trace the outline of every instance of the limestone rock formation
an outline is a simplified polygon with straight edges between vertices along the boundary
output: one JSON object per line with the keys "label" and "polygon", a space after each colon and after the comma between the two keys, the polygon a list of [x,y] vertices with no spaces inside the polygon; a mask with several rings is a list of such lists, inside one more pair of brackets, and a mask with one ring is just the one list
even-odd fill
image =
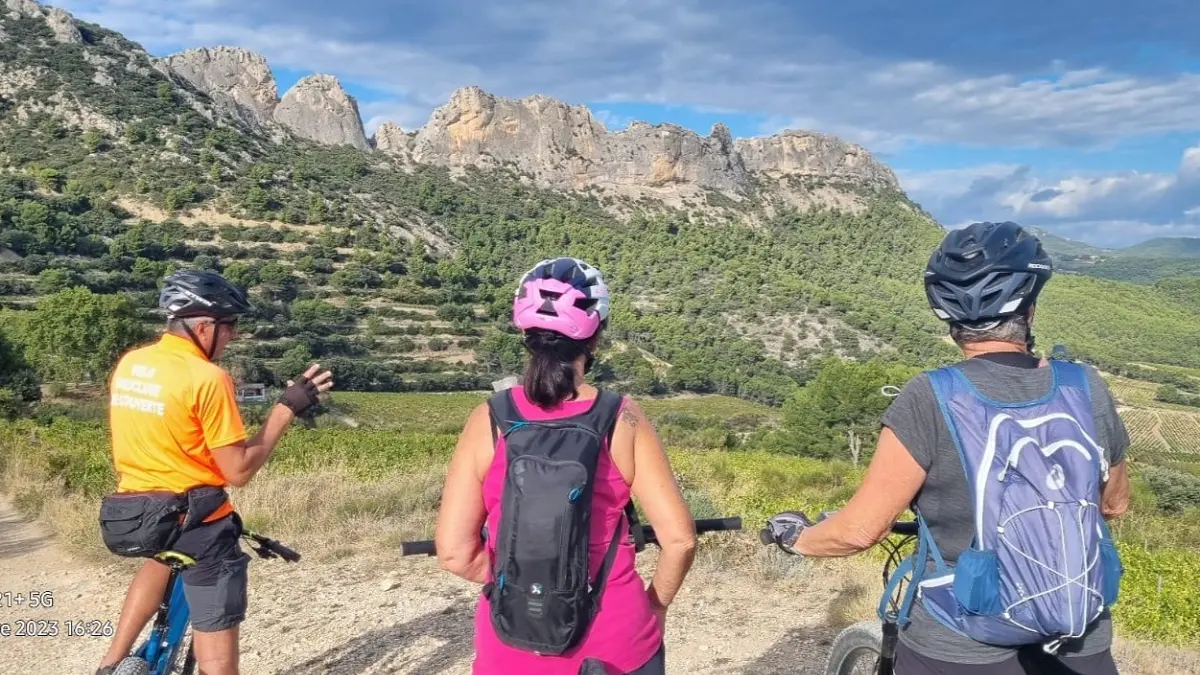
{"label": "limestone rock formation", "polygon": [[874,188],[898,188],[898,182],[891,169],[871,156],[864,148],[825,134],[790,130],[768,137],[740,139],[734,144],[748,171],[768,174],[774,177],[793,176],[823,177],[864,184]]}
{"label": "limestone rock formation", "polygon": [[324,144],[335,145],[347,145],[366,150],[368,146],[357,103],[341,86],[337,79],[330,75],[316,74],[304,78],[286,93],[274,111],[274,119],[300,137]]}
{"label": "limestone rock formation", "polygon": [[413,148],[413,157],[416,162],[452,166],[472,166],[491,167],[510,164],[548,184],[580,187],[589,182],[596,163],[603,155],[602,140],[606,132],[586,108],[568,105],[542,96],[534,96],[519,101],[498,98],[475,86],[457,90],[447,104],[435,110],[429,122],[417,133]]}
{"label": "limestone rock formation", "polygon": [[539,95],[517,100],[496,97],[474,86],[457,90],[448,103],[435,111],[428,124],[417,133],[411,156],[417,162],[448,166],[512,167],[548,186],[567,189],[604,188],[648,188],[685,197],[709,188],[736,197],[748,190],[751,173],[775,179],[821,177],[863,184],[879,189],[897,186],[891,170],[858,146],[821,134],[788,131],[768,138],[734,140],[728,128],[718,123],[706,138],[674,124],[653,125],[637,122],[622,131],[611,134],[585,107],[568,105]]}
{"label": "limestone rock formation", "polygon": [[38,3],[33,0],[5,0],[5,7],[7,8],[9,17],[15,19],[23,17],[36,18],[42,17],[43,13]]}
{"label": "limestone rock formation", "polygon": [[411,149],[415,139],[404,131],[399,125],[389,122],[384,122],[376,131],[373,144],[376,149],[385,152],[396,154],[407,154]]}
{"label": "limestone rock formation", "polygon": [[217,105],[249,125],[259,128],[270,125],[278,100],[278,93],[276,81],[264,57],[244,49],[228,47],[191,49],[168,56],[165,61],[168,70],[209,96]]}
{"label": "limestone rock formation", "polygon": [[46,16],[46,21],[58,42],[79,44],[83,42],[83,37],[70,14],[60,8],[50,8]]}

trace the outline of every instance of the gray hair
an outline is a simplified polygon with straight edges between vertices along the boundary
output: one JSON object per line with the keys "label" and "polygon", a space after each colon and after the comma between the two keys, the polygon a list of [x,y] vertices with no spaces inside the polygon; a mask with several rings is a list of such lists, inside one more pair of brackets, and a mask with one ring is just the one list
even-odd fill
{"label": "gray hair", "polygon": [[197,316],[199,317],[172,318],[168,320],[167,327],[168,331],[182,331],[184,326],[194,331],[199,324],[214,320],[210,317]]}
{"label": "gray hair", "polygon": [[1030,327],[1028,317],[1023,313],[998,320],[970,323],[950,323],[950,335],[956,344],[962,347],[970,343],[990,341],[996,341],[1026,345],[1030,334]]}

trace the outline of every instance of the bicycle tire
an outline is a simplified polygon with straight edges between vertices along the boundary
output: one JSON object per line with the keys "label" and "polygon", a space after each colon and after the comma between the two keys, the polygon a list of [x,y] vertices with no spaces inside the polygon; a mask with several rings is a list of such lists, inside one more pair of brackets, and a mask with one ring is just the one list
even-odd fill
{"label": "bicycle tire", "polygon": [[111,675],[149,675],[150,671],[150,664],[143,659],[136,657],[127,657],[118,664],[113,671]]}
{"label": "bicycle tire", "polygon": [[[873,675],[878,672],[878,663],[883,639],[881,623],[876,620],[856,623],[844,629],[834,640],[825,673],[829,675],[860,675],[867,673]],[[866,670],[860,670],[859,666],[867,666]],[[881,675],[892,675],[890,672]]]}

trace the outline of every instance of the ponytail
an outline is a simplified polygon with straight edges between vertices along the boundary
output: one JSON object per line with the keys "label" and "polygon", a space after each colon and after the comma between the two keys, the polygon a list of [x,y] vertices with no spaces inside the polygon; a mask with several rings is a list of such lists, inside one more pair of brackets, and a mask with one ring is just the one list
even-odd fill
{"label": "ponytail", "polygon": [[523,376],[523,386],[526,397],[541,408],[551,408],[566,400],[577,398],[575,362],[582,356],[590,356],[592,340],[574,340],[556,332],[540,329],[531,329],[525,332],[524,343],[531,356]]}

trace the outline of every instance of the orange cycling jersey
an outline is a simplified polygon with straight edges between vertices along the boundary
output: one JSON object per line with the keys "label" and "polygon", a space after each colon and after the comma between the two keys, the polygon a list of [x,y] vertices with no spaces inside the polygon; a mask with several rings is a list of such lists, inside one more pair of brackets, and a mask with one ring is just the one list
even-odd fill
{"label": "orange cycling jersey", "polygon": [[[227,483],[212,456],[211,450],[243,441],[248,437],[237,406],[233,381],[227,373],[206,359],[201,351],[189,340],[166,333],[158,342],[129,352],[120,359],[111,378],[110,423],[114,465],[119,477],[117,492],[168,491],[181,494],[194,487],[206,485],[225,487]],[[234,507],[228,502],[206,520],[212,521],[231,513]]]}

